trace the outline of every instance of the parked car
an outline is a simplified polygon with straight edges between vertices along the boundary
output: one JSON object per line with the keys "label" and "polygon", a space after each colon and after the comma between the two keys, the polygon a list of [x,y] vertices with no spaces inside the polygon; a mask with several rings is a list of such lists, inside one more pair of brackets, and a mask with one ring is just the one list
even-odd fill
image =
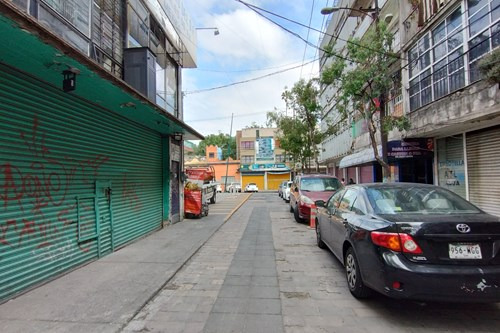
{"label": "parked car", "polygon": [[258,192],[258,186],[254,183],[250,183],[245,186],[244,192]]}
{"label": "parked car", "polygon": [[284,187],[283,194],[282,198],[288,203],[290,199],[290,190],[293,183],[292,181],[288,181]]}
{"label": "parked car", "polygon": [[220,193],[222,192],[222,188],[221,184],[217,184],[216,189],[217,192]]}
{"label": "parked car", "polygon": [[283,198],[283,196],[284,190],[288,181],[284,181],[281,183],[280,184],[278,188],[278,193],[279,197]]}
{"label": "parked car", "polygon": [[300,175],[295,177],[290,192],[290,197],[289,201],[290,207],[290,212],[293,212],[295,220],[299,223],[309,219],[311,206],[315,203],[316,200],[322,200],[326,201],[331,195],[343,186],[337,178],[333,176],[322,174],[312,174],[308,175]]}
{"label": "parked car", "polygon": [[232,182],[228,187],[227,192],[241,192],[241,184],[236,182]]}
{"label": "parked car", "polygon": [[333,195],[326,203],[321,200],[317,201],[318,211],[316,227],[317,245],[321,248],[328,247],[345,267],[348,289],[357,298],[369,297],[372,289],[392,298],[426,300],[453,301],[500,302],[500,218],[486,213],[453,192],[438,186],[408,183],[379,183],[348,186]]}

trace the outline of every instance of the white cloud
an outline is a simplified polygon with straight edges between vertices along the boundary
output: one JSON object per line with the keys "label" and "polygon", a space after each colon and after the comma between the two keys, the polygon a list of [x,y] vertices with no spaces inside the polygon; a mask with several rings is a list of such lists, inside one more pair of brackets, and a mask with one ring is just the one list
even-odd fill
{"label": "white cloud", "polygon": [[[186,5],[198,27],[217,27],[221,33],[217,36],[207,31],[198,31],[198,69],[183,70],[183,90],[189,92],[228,84],[261,76],[298,65],[302,62],[305,43],[235,1],[217,1],[206,0],[193,3],[186,1]],[[251,82],[201,93],[189,94],[184,97],[184,119],[193,128],[205,135],[220,132],[229,133],[231,113],[234,113],[233,136],[236,131],[254,122],[265,126],[266,112],[276,108],[284,110],[285,106],[280,97],[286,86],[291,87],[302,76],[308,80],[310,73],[317,74],[317,64],[305,65],[302,70],[299,68]],[[303,22],[310,17],[310,1],[286,2],[279,0],[261,1],[263,5],[253,1],[258,6],[276,6],[291,14],[299,10],[300,18],[295,20]],[[264,71],[237,72],[238,69],[275,68]],[[308,46],[308,53],[305,57],[306,62],[314,56],[314,49]],[[305,39],[306,33],[299,26],[292,29],[299,32]],[[317,40],[317,34],[311,34],[309,41]],[[206,69],[218,70],[221,72],[209,71]]]}

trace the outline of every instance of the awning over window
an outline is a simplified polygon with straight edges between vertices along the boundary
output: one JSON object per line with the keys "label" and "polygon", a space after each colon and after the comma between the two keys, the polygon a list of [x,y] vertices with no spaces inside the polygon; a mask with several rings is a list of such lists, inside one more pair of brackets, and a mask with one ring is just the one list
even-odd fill
{"label": "awning over window", "polygon": [[[370,148],[367,148],[347,156],[346,156],[340,161],[339,166],[341,168],[345,168],[347,167],[359,165],[371,162],[376,160],[375,159],[374,153],[372,147],[368,147]],[[378,148],[379,154],[381,154],[382,145],[378,145],[377,150]]]}

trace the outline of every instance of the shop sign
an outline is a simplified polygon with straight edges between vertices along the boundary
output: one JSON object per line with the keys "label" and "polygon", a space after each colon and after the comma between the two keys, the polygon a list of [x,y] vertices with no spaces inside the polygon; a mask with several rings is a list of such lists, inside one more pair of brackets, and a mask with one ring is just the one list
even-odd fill
{"label": "shop sign", "polygon": [[417,139],[412,139],[389,141],[387,144],[387,154],[388,158],[394,159],[411,158],[429,158],[433,156],[433,139],[427,138],[415,138]]}
{"label": "shop sign", "polygon": [[244,171],[267,170],[271,169],[272,170],[280,169],[281,170],[289,170],[289,168],[283,163],[278,163],[276,164],[243,164],[240,166],[240,170]]}

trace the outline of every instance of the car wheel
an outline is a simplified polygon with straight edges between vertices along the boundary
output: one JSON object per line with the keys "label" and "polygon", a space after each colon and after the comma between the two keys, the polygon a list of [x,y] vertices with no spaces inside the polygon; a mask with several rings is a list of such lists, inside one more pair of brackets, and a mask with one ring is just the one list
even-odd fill
{"label": "car wheel", "polygon": [[217,203],[216,202],[216,192],[214,192],[212,198],[210,199],[210,203],[213,204]]}
{"label": "car wheel", "polygon": [[289,210],[291,213],[295,211],[294,210],[292,206],[293,205],[289,205]]}
{"label": "car wheel", "polygon": [[322,240],[320,228],[320,226],[318,222],[316,222],[316,230],[317,242],[317,246],[321,249],[326,249],[326,245]]}
{"label": "car wheel", "polygon": [[302,223],[302,220],[299,215],[299,211],[298,211],[299,209],[297,205],[293,211],[294,213],[294,217],[297,223]]}
{"label": "car wheel", "polygon": [[358,263],[356,256],[352,247],[350,247],[347,251],[345,258],[345,264],[346,276],[349,290],[354,297],[359,298],[366,298],[371,295],[371,290],[365,285],[362,279]]}

